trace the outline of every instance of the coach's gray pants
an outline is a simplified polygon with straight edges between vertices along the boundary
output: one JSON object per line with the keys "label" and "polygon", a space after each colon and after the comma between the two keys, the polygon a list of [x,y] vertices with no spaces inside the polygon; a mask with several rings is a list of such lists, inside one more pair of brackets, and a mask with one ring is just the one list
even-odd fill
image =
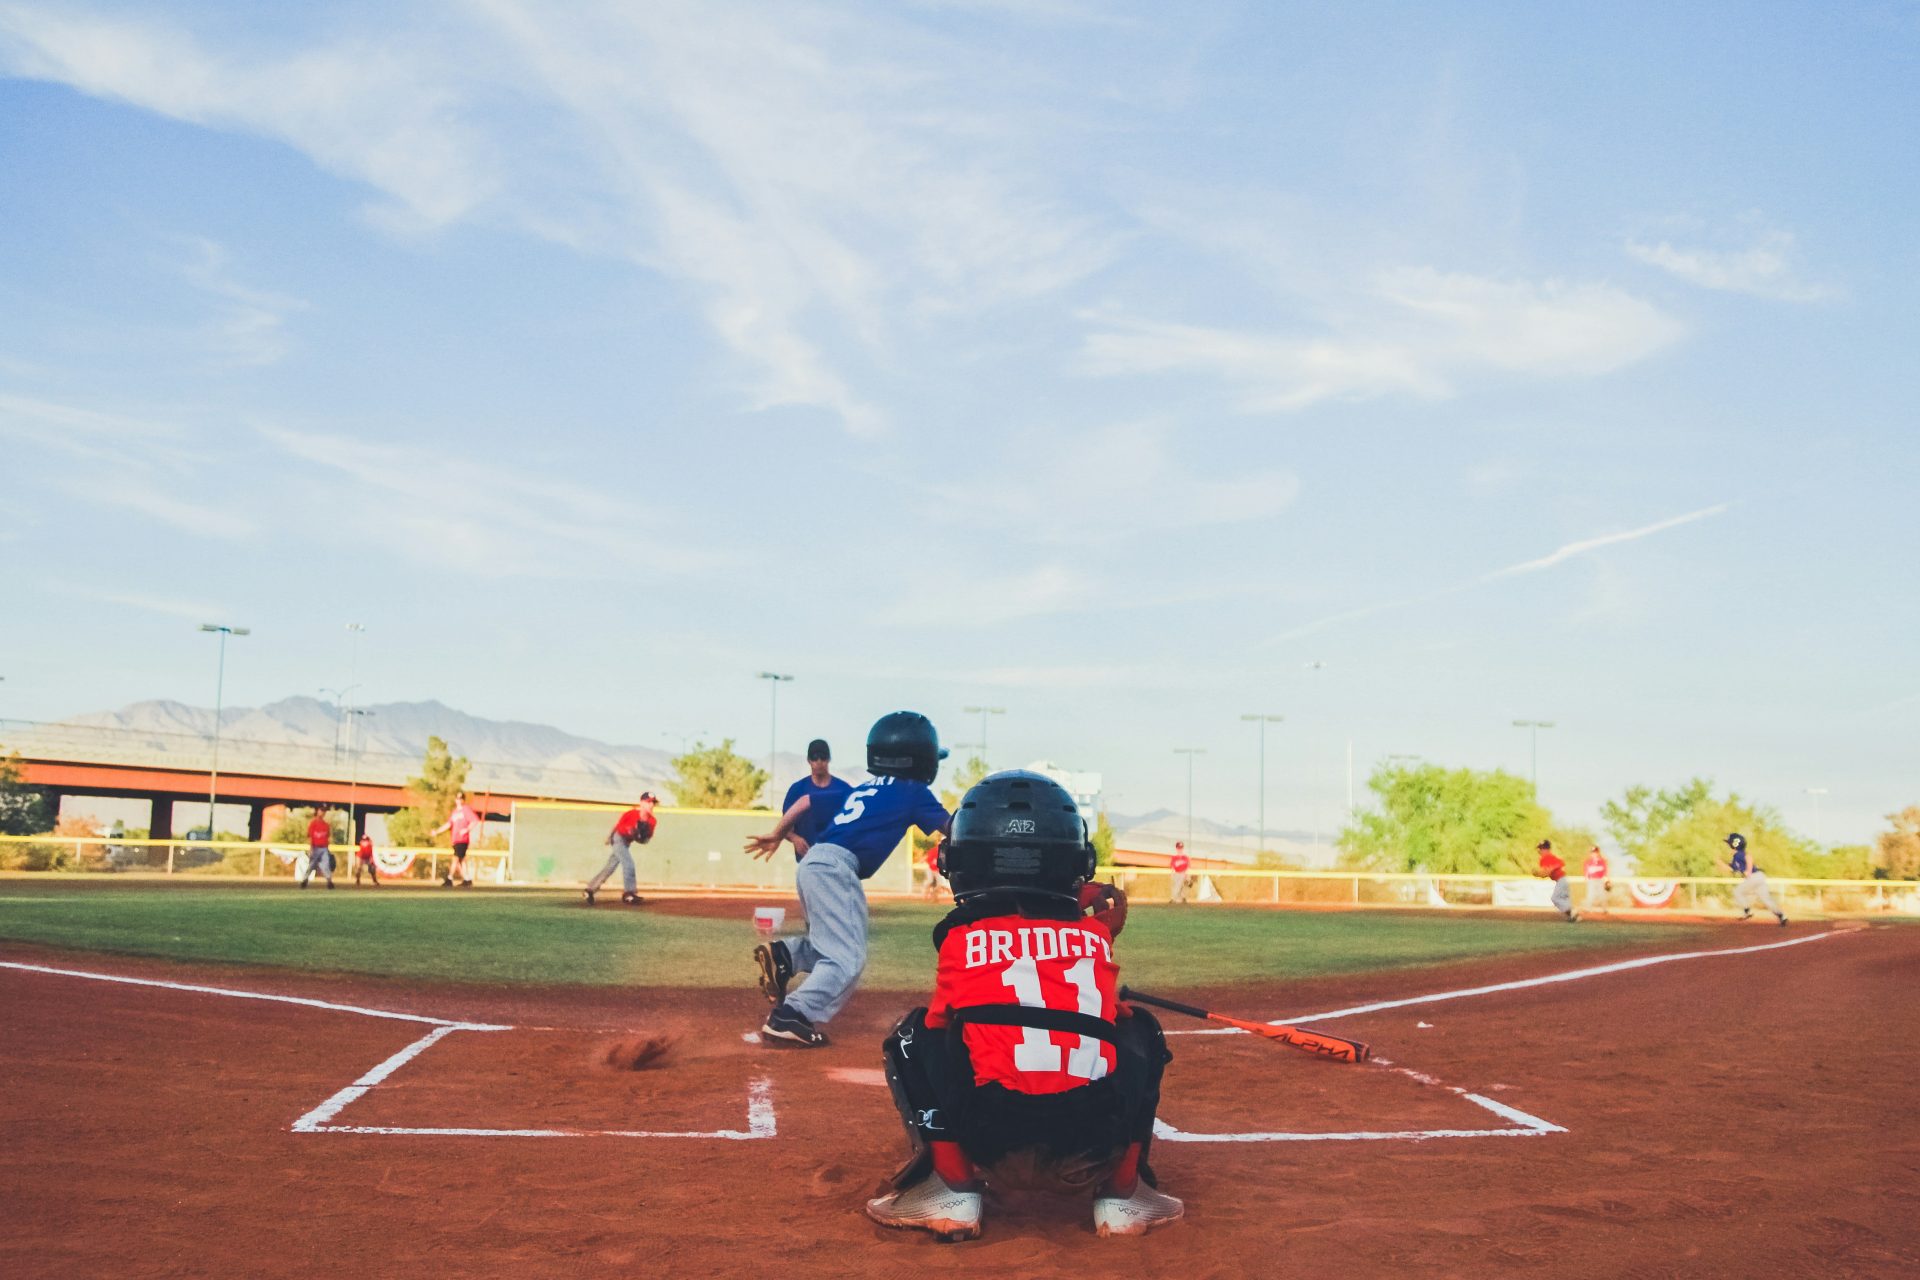
{"label": "coach's gray pants", "polygon": [[807,918],[807,934],[787,940],[795,972],[808,972],[807,980],[787,996],[787,1004],[817,1025],[836,1017],[851,997],[867,961],[868,921],[867,903],[853,853],[841,846],[819,842],[810,848],[797,869],[797,891]]}
{"label": "coach's gray pants", "polygon": [[630,841],[617,834],[610,839],[612,849],[604,866],[588,883],[587,888],[591,891],[597,891],[617,867],[621,871],[624,891],[630,894],[636,891],[637,883],[636,868],[630,852]]}

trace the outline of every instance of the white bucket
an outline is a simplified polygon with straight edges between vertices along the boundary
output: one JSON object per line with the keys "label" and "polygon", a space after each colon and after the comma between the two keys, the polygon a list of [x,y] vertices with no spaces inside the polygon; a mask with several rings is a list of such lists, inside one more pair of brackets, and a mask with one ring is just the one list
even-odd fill
{"label": "white bucket", "polygon": [[784,922],[786,911],[785,907],[769,906],[755,907],[753,919],[756,931],[764,937],[771,937]]}

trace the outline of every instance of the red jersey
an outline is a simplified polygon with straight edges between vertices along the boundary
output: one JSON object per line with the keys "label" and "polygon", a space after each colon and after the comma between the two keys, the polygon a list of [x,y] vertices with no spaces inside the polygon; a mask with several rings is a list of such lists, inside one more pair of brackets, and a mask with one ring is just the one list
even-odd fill
{"label": "red jersey", "polygon": [[1585,861],[1583,868],[1585,877],[1589,879],[1605,879],[1608,873],[1608,865],[1603,855],[1596,849],[1589,854]]}
{"label": "red jersey", "polygon": [[[1035,919],[1011,913],[956,925],[947,932],[939,951],[935,991],[926,1020],[928,1027],[947,1027],[952,1010],[979,1005],[1020,1005],[1078,1012],[1112,1023],[1117,1015],[1117,967],[1112,954],[1112,937],[1105,923],[1093,918]],[[963,1031],[977,1084],[995,1083],[1025,1094],[1061,1093],[1107,1076],[1118,1066],[1114,1045],[1090,1036],[1019,1026],[967,1025]]]}
{"label": "red jersey", "polygon": [[1541,851],[1539,855],[1539,866],[1547,875],[1550,880],[1558,880],[1564,877],[1564,861],[1556,855],[1550,851]]}
{"label": "red jersey", "polygon": [[374,853],[374,847],[370,836],[362,836],[356,851],[358,858],[364,861],[372,861]]}
{"label": "red jersey", "polygon": [[316,815],[310,821],[308,831],[310,846],[318,847],[330,845],[332,840],[332,832],[329,822],[323,817]]}
{"label": "red jersey", "polygon": [[657,821],[650,808],[645,814],[636,806],[624,812],[617,821],[613,833],[630,842],[648,843],[652,837]]}

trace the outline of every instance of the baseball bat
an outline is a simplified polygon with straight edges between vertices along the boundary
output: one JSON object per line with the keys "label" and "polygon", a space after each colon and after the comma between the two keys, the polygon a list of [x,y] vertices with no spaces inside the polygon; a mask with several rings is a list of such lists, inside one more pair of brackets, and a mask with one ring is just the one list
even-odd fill
{"label": "baseball bat", "polygon": [[1237,1018],[1145,993],[1123,986],[1118,994],[1120,999],[1144,1004],[1233,1027],[1277,1041],[1312,1054],[1350,1063],[1363,1063],[1371,1057],[1371,1051],[1366,1043],[1309,1029]]}

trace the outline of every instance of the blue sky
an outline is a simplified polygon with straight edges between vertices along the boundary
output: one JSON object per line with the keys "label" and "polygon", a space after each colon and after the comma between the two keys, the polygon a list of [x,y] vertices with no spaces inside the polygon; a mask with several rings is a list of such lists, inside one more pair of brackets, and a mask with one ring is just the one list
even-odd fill
{"label": "blue sky", "polygon": [[783,748],[822,732],[851,748],[877,713],[917,706],[960,742],[979,737],[963,705],[994,704],[993,757],[1103,771],[1113,808],[1183,807],[1187,745],[1202,813],[1252,822],[1258,797],[1252,710],[1287,715],[1268,735],[1268,824],[1330,829],[1344,801],[1345,753],[1527,769],[1525,718],[1540,718],[1543,798],[1577,821],[1627,785],[1706,775],[1780,810],[1828,840],[1866,839],[1887,811],[1920,799],[1915,408],[1920,402],[1920,10],[1913,5],[1099,5],[1068,0],[946,0],[870,5],[529,3],[148,6],[0,0],[0,676],[0,717],[49,718],[155,696],[210,702],[213,652],[201,620],[253,626],[229,653],[228,698],[253,703],[343,683],[357,619],[363,701],[422,699],[651,746],[699,732],[765,750],[768,669],[784,671]]}

